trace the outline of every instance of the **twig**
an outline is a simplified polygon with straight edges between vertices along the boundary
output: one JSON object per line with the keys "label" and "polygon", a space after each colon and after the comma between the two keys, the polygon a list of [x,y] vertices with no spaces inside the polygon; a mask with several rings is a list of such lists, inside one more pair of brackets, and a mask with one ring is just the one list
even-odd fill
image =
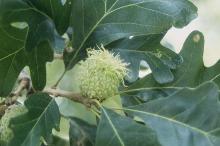
{"label": "twig", "polygon": [[29,89],[30,81],[30,79],[26,78],[24,78],[19,81],[19,85],[17,89],[12,93],[13,95],[18,97],[18,95],[19,97],[24,89]]}
{"label": "twig", "polygon": [[[52,95],[56,97],[58,97],[58,96],[66,98],[75,102],[81,103],[82,104],[86,106],[88,108],[92,108],[90,107],[95,106],[98,110],[100,105],[93,99],[85,97],[84,97],[80,94],[62,90],[57,88],[57,86],[60,81],[63,77],[66,72],[66,70],[62,75],[61,77],[55,85],[50,88],[45,88],[42,92],[47,94]],[[23,71],[22,72],[19,77],[18,82],[19,85],[18,86],[14,92],[10,94],[10,98],[7,99],[0,104],[3,105],[10,105],[15,104],[19,96],[21,96],[22,92],[25,90],[29,91],[28,92],[27,94],[32,94],[36,92],[33,88],[31,83],[31,79],[29,75]]]}
{"label": "twig", "polygon": [[14,104],[17,100],[20,95],[21,97],[22,92],[25,90],[29,91],[28,92],[30,91],[32,87],[31,88],[32,84],[31,86],[31,80],[29,76],[26,72],[22,71],[20,75],[19,74],[18,82],[18,86],[15,91],[11,93],[8,99],[7,101],[6,99],[6,104]]}
{"label": "twig", "polygon": [[9,97],[4,100],[4,101],[0,103],[0,117],[2,117],[7,109],[8,109],[9,106],[15,104],[17,100],[22,93],[25,89],[29,89],[30,85],[30,79],[28,77],[21,75],[23,77],[19,77],[19,81],[18,82],[19,84],[15,91],[9,95]]}
{"label": "twig", "polygon": [[68,99],[82,104],[89,108],[93,107],[91,106],[93,105],[97,107],[100,105],[96,105],[98,104],[92,99],[84,97],[80,94],[79,93],[75,93],[67,91],[66,91],[59,89],[50,88],[46,88],[42,91],[45,93],[47,93],[56,97],[60,96]]}

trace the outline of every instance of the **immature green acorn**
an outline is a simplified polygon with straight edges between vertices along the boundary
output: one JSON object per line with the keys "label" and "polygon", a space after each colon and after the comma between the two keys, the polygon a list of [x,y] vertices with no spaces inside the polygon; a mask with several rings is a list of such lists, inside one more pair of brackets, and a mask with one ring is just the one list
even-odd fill
{"label": "immature green acorn", "polygon": [[0,142],[5,145],[7,145],[7,144],[13,137],[13,132],[9,127],[10,121],[11,119],[23,114],[27,112],[27,110],[24,106],[12,105],[14,106],[10,106],[5,112],[4,116],[1,118],[0,123]]}
{"label": "immature green acorn", "polygon": [[82,95],[91,98],[97,99],[101,101],[107,98],[114,96],[118,91],[118,87],[119,87],[121,83],[124,83],[124,78],[127,74],[129,69],[125,68],[129,65],[121,60],[119,54],[115,55],[107,50],[102,46],[102,47],[97,50],[92,49],[88,49],[87,54],[88,54],[88,58],[80,63],[80,87]]}

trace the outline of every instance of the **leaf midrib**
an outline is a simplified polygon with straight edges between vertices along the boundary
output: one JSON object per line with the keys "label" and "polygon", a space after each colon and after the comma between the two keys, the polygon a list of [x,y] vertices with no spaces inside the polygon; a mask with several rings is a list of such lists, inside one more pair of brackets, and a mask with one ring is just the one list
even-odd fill
{"label": "leaf midrib", "polygon": [[31,134],[32,132],[33,134],[33,131],[38,124],[42,117],[45,116],[46,111],[47,111],[50,106],[54,101],[54,99],[52,99],[48,105],[39,117],[33,120],[36,120],[36,122],[32,128],[29,132],[28,134],[24,140],[22,144],[23,145],[27,140],[27,139]]}
{"label": "leaf midrib", "polygon": [[[192,87],[188,87],[174,86],[168,86],[164,87],[153,87],[141,88],[137,88],[128,90],[122,91],[117,94],[118,95],[126,93],[134,92],[138,91],[151,90],[157,90],[161,89],[159,90],[166,89],[174,89],[178,90],[187,89],[193,90],[197,89]],[[220,90],[217,91],[220,92]]]}
{"label": "leaf midrib", "polygon": [[120,136],[117,130],[112,122],[110,118],[106,112],[104,108],[102,108],[104,113],[106,117],[109,122],[109,123],[113,130],[121,145],[121,146],[125,146],[125,145]]}
{"label": "leaf midrib", "polygon": [[[116,2],[110,7],[108,11],[104,13],[104,14],[100,19],[92,28],[85,37],[79,47],[76,51],[74,55],[70,61],[68,65],[69,67],[75,59],[79,52],[82,48],[89,37],[93,32],[96,28],[101,22],[105,17],[112,13],[121,9],[129,7],[136,6],[139,4],[147,3],[152,2],[154,1],[145,1],[134,3],[128,5],[122,6],[113,10],[110,10],[117,4],[118,0],[116,0]],[[157,12],[164,15],[172,17],[172,16],[169,15],[165,13],[161,13],[160,11],[154,10],[154,12]],[[147,9],[150,11],[152,11],[152,9]]]}
{"label": "leaf midrib", "polygon": [[139,113],[154,117],[163,119],[179,125],[183,125],[182,126],[193,130],[196,131],[201,134],[205,136],[211,145],[212,144],[214,146],[212,142],[213,141],[211,141],[209,136],[212,136],[207,132],[202,130],[195,127],[193,127],[182,122],[169,118],[156,114],[144,111],[140,111],[132,109],[124,108],[123,109],[123,110],[128,111]]}

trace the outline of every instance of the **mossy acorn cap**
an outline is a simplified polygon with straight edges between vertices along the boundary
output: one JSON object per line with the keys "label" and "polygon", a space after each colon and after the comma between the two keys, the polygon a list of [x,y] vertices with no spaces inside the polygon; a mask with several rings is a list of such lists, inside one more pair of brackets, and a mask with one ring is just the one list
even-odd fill
{"label": "mossy acorn cap", "polygon": [[120,57],[119,54],[114,55],[116,54],[111,53],[102,46],[97,50],[93,49],[89,49],[87,50],[88,58],[80,63],[80,88],[83,95],[84,96],[86,96],[90,98],[96,98],[102,100],[109,97],[113,96],[117,93],[120,83],[124,83],[124,82],[123,78],[127,75],[128,71],[127,67],[129,63],[125,63]]}

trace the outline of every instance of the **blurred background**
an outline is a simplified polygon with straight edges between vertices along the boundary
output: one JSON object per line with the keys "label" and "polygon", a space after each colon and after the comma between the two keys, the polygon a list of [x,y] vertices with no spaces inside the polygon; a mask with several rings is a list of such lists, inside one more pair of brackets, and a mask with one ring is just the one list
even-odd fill
{"label": "blurred background", "polygon": [[205,36],[205,48],[204,61],[206,66],[210,66],[216,63],[220,58],[220,0],[191,0],[198,8],[198,18],[193,21],[187,26],[181,29],[172,28],[167,34],[165,38],[165,40],[171,44],[175,48],[177,52],[179,52],[185,40],[189,34],[191,32],[194,30],[198,30],[202,32]]}

